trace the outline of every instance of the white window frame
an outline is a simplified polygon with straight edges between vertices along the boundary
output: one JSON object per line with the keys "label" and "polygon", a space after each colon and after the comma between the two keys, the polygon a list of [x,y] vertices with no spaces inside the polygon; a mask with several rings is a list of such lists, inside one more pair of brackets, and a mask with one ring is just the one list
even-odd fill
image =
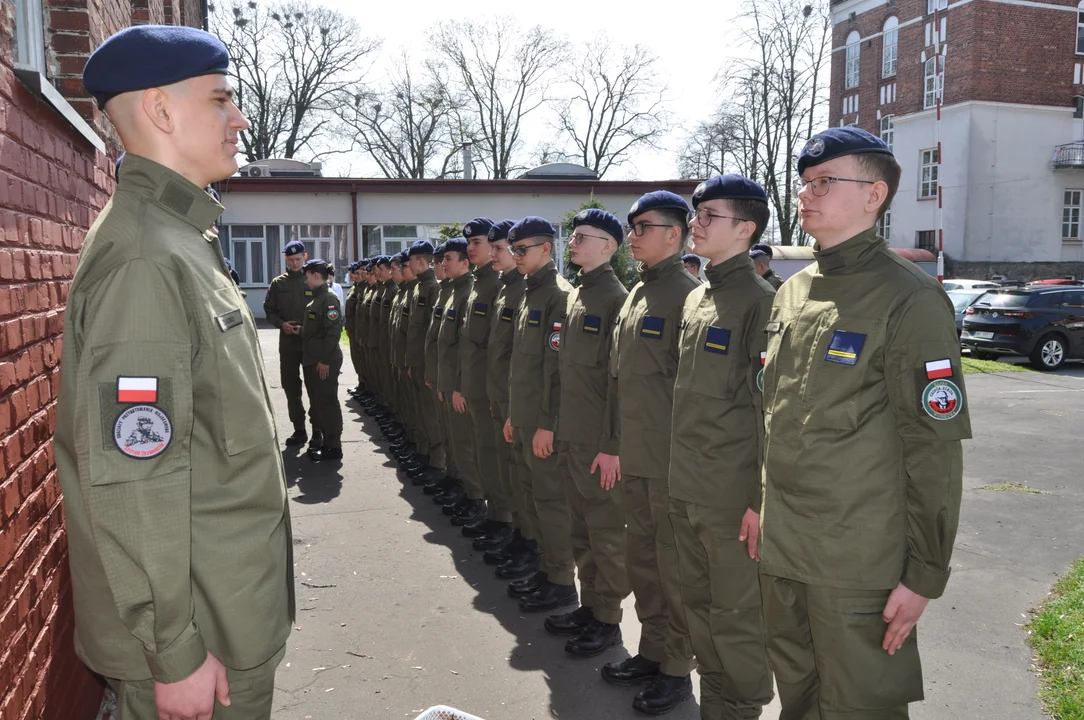
{"label": "white window frame", "polygon": [[891,224],[891,210],[887,210],[877,223],[877,231],[878,235],[886,240],[890,240]]}
{"label": "white window frame", "polygon": [[14,0],[15,10],[14,41],[14,60],[17,67],[38,72],[44,75],[46,71],[44,40],[45,36],[41,0]]}
{"label": "white window frame", "polygon": [[[943,102],[945,66],[945,58],[934,55],[927,60],[924,67],[924,96],[923,105],[924,109],[932,109],[936,107],[939,100]],[[940,62],[940,72],[937,72],[939,60]]]}
{"label": "white window frame", "polygon": [[937,147],[920,150],[919,196],[919,200],[934,199],[938,196],[939,178],[939,159]]}
{"label": "white window frame", "polygon": [[1081,217],[1082,199],[1084,199],[1084,189],[1075,189],[1069,188],[1064,190],[1063,201],[1062,232],[1062,242],[1082,242],[1081,227]]}
{"label": "white window frame", "polygon": [[858,87],[860,80],[860,55],[861,39],[858,31],[852,31],[847,39],[845,54],[846,59],[845,66],[845,89],[852,89]]}
{"label": "white window frame", "polygon": [[882,61],[882,78],[888,78],[896,76],[897,72],[898,58],[898,19],[894,16],[887,19],[884,24],[882,36],[883,40]]}
{"label": "white window frame", "polygon": [[1076,56],[1084,55],[1084,0],[1081,0],[1078,4],[1076,35]]}
{"label": "white window frame", "polygon": [[879,122],[879,129],[880,137],[888,146],[891,151],[894,146],[894,115],[890,114],[881,115]]}
{"label": "white window frame", "polygon": [[948,0],[927,0],[927,13],[932,14],[936,10],[947,10],[948,4]]}
{"label": "white window frame", "polygon": [[[915,247],[918,249],[926,249],[933,253],[937,252],[937,230],[925,230],[923,231],[916,231]],[[923,236],[925,236],[932,239],[932,242],[928,244],[928,247],[925,247],[922,242]]]}
{"label": "white window frame", "polygon": [[302,241],[310,258],[319,258],[327,261],[335,267],[337,281],[345,277],[345,268],[351,261],[351,249],[348,242],[348,225],[328,223],[311,223],[286,226],[285,242]]}
{"label": "white window frame", "polygon": [[[272,279],[282,273],[282,258],[281,253],[283,232],[281,226],[250,223],[237,223],[219,227],[224,256],[230,260],[240,279],[240,286],[245,287],[267,287]],[[236,237],[237,227],[262,231],[259,236],[246,232],[244,237]],[[254,264],[253,259],[258,252],[259,262]],[[255,268],[258,263],[261,273],[256,273]]]}

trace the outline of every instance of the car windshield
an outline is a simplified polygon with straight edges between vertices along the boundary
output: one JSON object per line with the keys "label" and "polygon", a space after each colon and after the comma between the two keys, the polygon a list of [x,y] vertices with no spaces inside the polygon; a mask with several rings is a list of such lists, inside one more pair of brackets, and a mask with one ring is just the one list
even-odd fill
{"label": "car windshield", "polygon": [[1011,291],[995,291],[989,292],[984,296],[978,304],[987,305],[991,307],[1023,307],[1027,306],[1033,294],[1027,292]]}
{"label": "car windshield", "polygon": [[953,303],[954,309],[957,313],[962,312],[974,302],[979,297],[985,294],[985,290],[981,291],[953,291],[948,294]]}

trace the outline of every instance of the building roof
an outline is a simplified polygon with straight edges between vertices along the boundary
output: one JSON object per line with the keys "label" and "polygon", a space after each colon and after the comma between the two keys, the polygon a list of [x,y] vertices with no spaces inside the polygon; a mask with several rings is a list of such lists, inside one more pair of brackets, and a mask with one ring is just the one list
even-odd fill
{"label": "building roof", "polygon": [[218,183],[219,192],[258,193],[337,193],[410,194],[522,194],[639,195],[655,190],[664,189],[688,197],[699,184],[699,180],[637,181],[612,181],[581,179],[544,179],[528,178],[508,180],[417,179],[293,177],[250,178],[234,176]]}

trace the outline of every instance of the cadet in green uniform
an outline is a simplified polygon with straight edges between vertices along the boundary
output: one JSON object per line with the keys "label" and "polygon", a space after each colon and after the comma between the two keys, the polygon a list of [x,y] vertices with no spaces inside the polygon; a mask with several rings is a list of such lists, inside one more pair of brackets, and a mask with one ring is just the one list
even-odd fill
{"label": "cadet in green uniform", "polygon": [[[522,487],[525,523],[535,523],[533,533],[541,545],[540,571],[522,581],[509,585],[509,594],[519,598],[520,609],[537,612],[575,604],[578,600],[575,588],[570,519],[554,441],[560,401],[560,383],[558,369],[561,327],[570,284],[560,276],[552,259],[552,248],[556,229],[542,217],[527,216],[509,230],[508,238],[519,272],[526,276],[526,291],[517,316],[510,367],[510,416],[505,428],[505,439],[513,444],[513,451],[524,458],[527,471],[519,474]],[[498,576],[513,577],[530,570],[532,557],[516,558],[498,567]]]}
{"label": "cadet in green uniform", "polygon": [[620,313],[609,371],[619,391],[609,393],[610,422],[620,429],[620,459],[626,515],[626,567],[642,629],[638,655],[603,667],[602,678],[619,686],[651,681],[653,686],[636,695],[632,707],[651,714],[665,714],[692,694],[690,671],[695,667],[681,599],[680,575],[669,511],[668,485],[674,384],[678,359],[681,315],[685,300],[698,283],[683,267],[680,251],[687,235],[688,206],[681,197],[666,191],[655,191],[640,198],[630,209],[627,228],[631,253],[640,263],[641,281],[633,288]]}
{"label": "cadet in green uniform", "polygon": [[770,264],[773,257],[773,251],[770,245],[763,243],[757,243],[750,250],[749,254],[754,263],[756,272],[775,289],[778,290],[785,280],[771,269]]}
{"label": "cadet in green uniform", "polygon": [[768,341],[763,329],[770,314],[774,290],[755,273],[748,251],[751,244],[760,237],[769,220],[768,198],[760,185],[739,175],[724,175],[702,182],[694,192],[690,228],[696,253],[709,259],[705,272],[707,283],[693,290],[685,301],[675,386],[669,484],[671,518],[680,565],[684,610],[701,681],[701,719],[714,720],[758,717],[773,695],[772,677],[766,653],[756,551],[759,526],[760,478],[763,438],[763,407],[760,390],[762,359]]}
{"label": "cadet in green uniform", "polygon": [[[351,363],[360,381],[362,370],[359,351],[357,347],[355,334],[356,326],[357,310],[363,287],[361,280],[362,274],[359,261],[348,266],[348,276],[351,284],[344,306],[344,328],[347,334]],[[359,386],[348,388],[348,395],[356,397],[360,391]]]}
{"label": "cadet in green uniform", "polygon": [[396,288],[391,278],[391,264],[389,256],[381,255],[376,258],[374,264],[377,286],[370,309],[367,343],[371,354],[375,386],[376,403],[372,414],[385,429],[394,419],[388,406],[388,360],[386,352],[388,339],[387,322],[390,315],[390,305]]}
{"label": "cadet in green uniform", "polygon": [[342,331],[342,312],[338,296],[329,290],[328,281],[330,273],[329,263],[320,259],[312,259],[303,266],[307,286],[312,292],[312,299],[308,305],[302,331],[303,347],[303,368],[310,406],[309,411],[314,440],[319,437],[322,441],[319,447],[311,449],[308,454],[313,461],[341,461],[342,410],[338,399],[338,380],[343,358],[340,342]]}
{"label": "cadet in green uniform", "polygon": [[264,300],[264,309],[266,317],[271,324],[280,330],[279,343],[280,381],[286,395],[289,418],[295,431],[285,442],[288,446],[304,444],[308,438],[305,426],[305,410],[302,398],[303,387],[301,373],[302,344],[301,329],[306,305],[311,299],[311,292],[307,289],[304,275],[301,268],[308,258],[304,244],[298,240],[286,244],[283,250],[288,271],[272,280]]}
{"label": "cadet in green uniform", "polygon": [[687,271],[695,278],[699,280],[701,279],[701,270],[702,262],[700,258],[697,254],[687,253],[682,257],[682,261]]}
{"label": "cadet in green uniform", "polygon": [[371,301],[375,285],[375,279],[372,273],[372,260],[364,259],[359,269],[362,276],[362,283],[355,320],[354,333],[362,370],[359,374],[359,388],[358,399],[366,409],[372,407],[375,397],[371,389],[371,365],[366,340],[369,317],[371,309]]}
{"label": "cadet in green uniform", "polygon": [[392,316],[390,338],[392,377],[392,392],[395,410],[401,426],[398,431],[387,433],[392,441],[390,448],[397,458],[404,457],[416,447],[417,433],[413,412],[413,405],[408,394],[409,386],[407,382],[405,362],[407,329],[409,323],[410,305],[416,280],[409,267],[408,252],[404,250],[393,257],[393,267],[398,269],[393,278],[397,283],[398,289],[392,304]]}
{"label": "cadet in green uniform", "polygon": [[934,278],[893,252],[874,232],[876,221],[891,204],[901,171],[885,142],[855,127],[829,129],[810,139],[799,156],[801,223],[815,240],[814,263],[787,280],[777,294],[767,328],[769,337],[764,382],[766,428],[761,545],[761,578],[769,651],[785,718],[838,717],[880,719],[908,717],[907,704],[924,698],[915,626],[930,599],[941,597],[948,580],[962,488],[962,443],[971,433],[952,304]]}
{"label": "cadet in green uniform", "polygon": [[431,478],[422,489],[426,494],[434,495],[434,503],[444,494],[456,488],[458,484],[454,450],[452,444],[448,422],[450,398],[446,398],[438,389],[439,373],[439,336],[443,323],[444,308],[452,294],[452,279],[446,276],[444,261],[447,242],[438,244],[434,251],[434,274],[438,284],[438,294],[426,339],[425,366],[426,383],[432,392],[435,399],[438,422],[445,454],[446,467],[443,475]]}
{"label": "cadet in green uniform", "polygon": [[[104,41],[85,65],[84,86],[111,120],[127,150],[117,190],[88,232],[67,300],[64,355],[55,436],[56,465],[63,493],[75,617],[75,652],[117,691],[119,720],[166,717],[241,720],[270,717],[276,667],[282,658],[294,615],[290,525],[283,467],[254,319],[227,271],[218,237],[208,229],[223,210],[203,188],[236,172],[234,139],[249,125],[231,100],[227,48],[214,36],[192,28],[143,25],[128,28]],[[142,110],[151,106],[163,113],[153,118]]]}
{"label": "cadet in green uniform", "polygon": [[463,525],[463,535],[472,538],[478,538],[509,524],[512,518],[499,476],[496,441],[489,400],[487,396],[488,372],[487,364],[488,342],[496,297],[501,286],[497,270],[492,266],[488,236],[494,222],[487,218],[475,218],[465,225],[463,231],[474,279],[467,303],[460,345],[460,362],[462,377],[462,394],[466,400],[476,472],[486,500],[486,505],[468,503],[457,518]]}
{"label": "cadet in green uniform", "polygon": [[619,438],[613,433],[618,429],[608,424],[606,410],[610,389],[608,367],[613,331],[619,312],[628,293],[615,274],[610,261],[623,239],[621,222],[609,212],[597,209],[586,209],[572,218],[573,232],[569,240],[570,260],[579,267],[579,284],[569,295],[560,340],[561,415],[558,422],[559,460],[571,514],[573,550],[579,574],[582,607],[572,613],[547,618],[545,628],[558,635],[576,635],[565,645],[566,652],[590,658],[621,642],[621,603],[630,594],[625,564],[625,522],[622,485],[618,483]]}

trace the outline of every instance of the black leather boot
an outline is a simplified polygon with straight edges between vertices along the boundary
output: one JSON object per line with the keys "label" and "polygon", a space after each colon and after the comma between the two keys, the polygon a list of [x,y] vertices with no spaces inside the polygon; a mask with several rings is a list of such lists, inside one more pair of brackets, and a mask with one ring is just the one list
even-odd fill
{"label": "black leather boot", "polygon": [[547,581],[542,587],[530,595],[520,598],[519,607],[526,612],[543,612],[566,606],[578,604],[578,595],[574,585],[560,585]]}
{"label": "black leather boot", "polygon": [[307,432],[303,429],[296,429],[292,435],[286,439],[285,444],[287,447],[304,445],[307,442],[308,438]]}
{"label": "black leather boot", "polygon": [[479,538],[489,534],[496,529],[496,525],[495,521],[484,518],[475,522],[463,525],[461,532],[466,537],[473,539]]}
{"label": "black leather boot", "polygon": [[413,486],[425,486],[431,483],[439,483],[446,478],[444,471],[438,468],[427,468],[419,472],[411,474],[411,481]]}
{"label": "black leather boot", "polygon": [[660,672],[660,664],[645,658],[638,654],[619,662],[606,663],[601,670],[601,675],[604,680],[612,684],[622,686],[630,686],[647,682],[654,683]]}
{"label": "black leather boot", "polygon": [[575,636],[581,634],[594,620],[593,611],[588,607],[581,607],[571,612],[547,617],[544,624],[545,629],[553,635],[566,635]]}
{"label": "black leather boot", "polygon": [[583,657],[593,657],[601,654],[611,647],[622,644],[622,637],[619,625],[601,622],[596,620],[589,625],[577,636],[566,643],[565,648],[566,652]]}
{"label": "black leather boot", "polygon": [[548,575],[543,571],[537,571],[526,577],[511,582],[507,587],[507,592],[510,597],[517,598],[524,597],[535,592],[547,582]]}
{"label": "black leather boot", "polygon": [[677,677],[660,674],[652,686],[642,691],[634,698],[633,709],[646,714],[655,715],[662,715],[670,712],[681,702],[692,696],[692,685],[690,676]]}
{"label": "black leather boot", "polygon": [[437,495],[446,491],[454,484],[454,480],[441,472],[439,476],[434,474],[432,478],[426,482],[423,488],[423,492],[427,495]]}
{"label": "black leather boot", "polygon": [[476,550],[486,551],[503,546],[511,540],[514,532],[510,524],[506,523],[494,522],[492,531],[475,539],[472,545]]}
{"label": "black leather boot", "polygon": [[503,579],[512,579],[521,577],[537,570],[541,560],[541,555],[536,541],[526,541],[523,548],[508,561],[497,568],[496,575]]}
{"label": "black leather boot", "polygon": [[519,530],[515,530],[511,539],[506,543],[485,551],[483,559],[486,564],[495,565],[500,565],[511,560],[514,555],[523,547],[524,540]]}
{"label": "black leather boot", "polygon": [[451,522],[454,526],[466,526],[484,520],[487,512],[485,500],[481,499],[472,500],[468,499],[452,517]]}

